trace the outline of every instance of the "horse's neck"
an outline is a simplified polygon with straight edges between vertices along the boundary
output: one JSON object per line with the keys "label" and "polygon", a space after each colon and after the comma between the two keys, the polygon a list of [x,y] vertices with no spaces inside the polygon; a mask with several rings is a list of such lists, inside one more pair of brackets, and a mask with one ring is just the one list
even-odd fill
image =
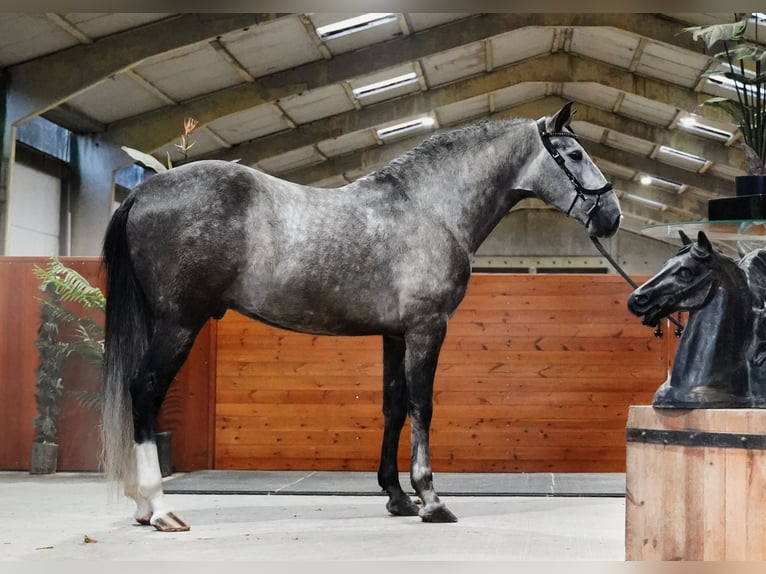
{"label": "horse's neck", "polygon": [[[484,141],[461,152],[460,157],[445,157],[431,165],[421,167],[422,172],[414,175],[410,182],[413,198],[421,198],[421,207],[442,220],[469,253],[474,253],[511,207],[531,194],[515,188],[532,152],[529,145],[522,144],[524,130],[530,128],[520,123],[509,126],[508,132],[491,140]],[[519,146],[508,145],[514,138],[519,140]]]}
{"label": "horse's neck", "polygon": [[693,387],[704,385],[730,375],[746,365],[744,358],[748,339],[752,330],[752,314],[748,312],[751,306],[749,298],[741,299],[742,291],[719,289],[712,300],[703,308],[691,313],[677,350],[671,375],[672,384]]}

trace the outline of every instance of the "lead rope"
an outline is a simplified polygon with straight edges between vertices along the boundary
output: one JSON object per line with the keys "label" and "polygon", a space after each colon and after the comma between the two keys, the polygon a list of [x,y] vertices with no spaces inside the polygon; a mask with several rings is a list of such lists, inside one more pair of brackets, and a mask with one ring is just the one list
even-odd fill
{"label": "lead rope", "polygon": [[[597,249],[608,261],[612,266],[626,281],[630,285],[635,289],[639,287],[632,279],[619,265],[602,245],[596,236],[590,236],[591,240]],[[680,321],[671,316],[667,316],[667,319],[677,326],[674,332],[675,337],[679,337],[682,335],[684,326]],[[663,334],[660,322],[654,332],[655,337],[662,338]]]}

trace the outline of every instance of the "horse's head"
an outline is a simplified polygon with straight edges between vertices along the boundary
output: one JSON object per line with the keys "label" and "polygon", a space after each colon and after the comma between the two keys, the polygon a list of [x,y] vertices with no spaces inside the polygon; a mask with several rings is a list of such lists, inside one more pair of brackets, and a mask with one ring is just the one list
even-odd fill
{"label": "horse's head", "polygon": [[704,307],[714,293],[721,275],[720,271],[724,257],[715,252],[704,232],[699,231],[697,243],[692,242],[683,232],[679,232],[683,241],[683,245],[676,255],[667,261],[661,270],[653,277],[632,292],[628,299],[628,309],[637,316],[643,316],[643,324],[653,326],[657,325],[660,319],[676,311],[693,311]]}
{"label": "horse's head", "polygon": [[569,126],[572,115],[570,102],[561,108],[555,115],[537,120],[539,147],[538,157],[534,161],[528,188],[539,198],[579,221],[585,226],[592,237],[608,237],[614,234],[620,226],[621,214],[618,199],[611,186],[585,150]]}

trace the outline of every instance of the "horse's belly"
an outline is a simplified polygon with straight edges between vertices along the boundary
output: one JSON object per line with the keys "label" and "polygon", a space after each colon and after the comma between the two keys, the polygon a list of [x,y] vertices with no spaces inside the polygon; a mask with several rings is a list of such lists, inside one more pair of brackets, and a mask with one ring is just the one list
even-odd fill
{"label": "horse's belly", "polygon": [[317,297],[312,298],[297,294],[283,293],[276,297],[266,297],[255,301],[235,303],[231,305],[237,311],[251,318],[271,326],[298,332],[321,335],[351,336],[400,333],[402,329],[401,321],[397,312],[393,305],[387,305],[380,300],[361,301],[357,298],[351,296],[342,299]]}

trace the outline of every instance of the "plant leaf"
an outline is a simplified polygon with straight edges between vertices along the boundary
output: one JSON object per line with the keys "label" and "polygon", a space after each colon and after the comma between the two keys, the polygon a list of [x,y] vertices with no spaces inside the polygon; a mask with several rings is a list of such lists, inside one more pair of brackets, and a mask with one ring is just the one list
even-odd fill
{"label": "plant leaf", "polygon": [[168,170],[164,165],[151,155],[126,146],[122,146],[121,149],[133,159],[139,162],[158,173]]}
{"label": "plant leaf", "polygon": [[697,26],[684,28],[683,31],[692,33],[692,37],[695,41],[702,39],[709,50],[716,42],[722,40],[741,40],[744,36],[745,31],[750,14],[745,14],[738,22],[703,26]]}

